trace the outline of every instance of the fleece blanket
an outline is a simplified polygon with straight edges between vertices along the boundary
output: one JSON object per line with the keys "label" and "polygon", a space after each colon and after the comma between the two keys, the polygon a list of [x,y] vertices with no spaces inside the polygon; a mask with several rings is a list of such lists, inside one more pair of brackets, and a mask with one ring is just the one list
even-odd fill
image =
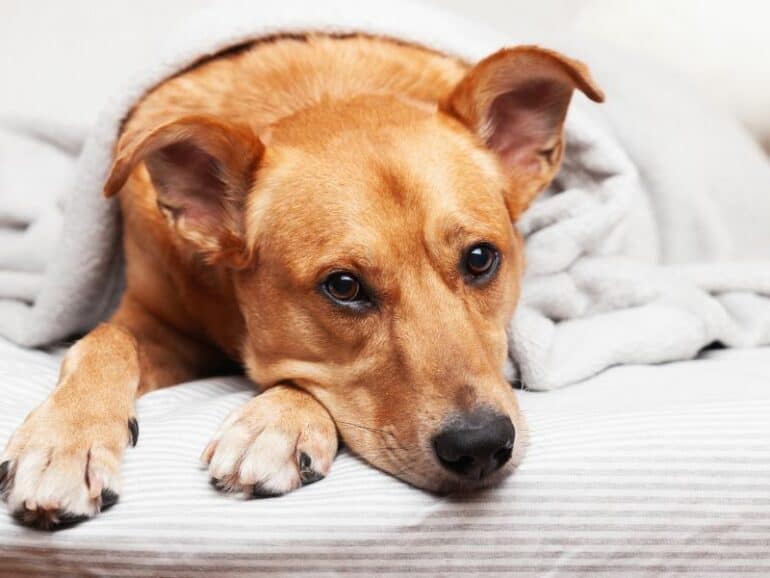
{"label": "fleece blanket", "polygon": [[[599,107],[576,97],[568,116],[566,160],[552,188],[516,223],[526,238],[527,269],[520,306],[510,328],[509,379],[532,389],[549,389],[574,383],[615,364],[661,362],[692,357],[709,344],[740,347],[770,343],[770,165],[759,149],[735,123],[690,92],[677,78],[634,57],[555,35],[542,42],[587,61],[608,95],[608,103]],[[101,193],[121,121],[139,98],[159,82],[205,56],[261,36],[302,31],[363,32],[400,38],[475,61],[503,46],[516,44],[519,39],[482,28],[429,5],[395,2],[376,7],[351,0],[316,1],[288,0],[267,5],[240,0],[217,3],[172,31],[165,51],[127,79],[126,86],[107,104],[97,123],[85,131],[40,122],[0,124],[0,335],[26,346],[42,346],[87,330],[108,315],[121,292],[120,221],[116,202],[103,200]]]}

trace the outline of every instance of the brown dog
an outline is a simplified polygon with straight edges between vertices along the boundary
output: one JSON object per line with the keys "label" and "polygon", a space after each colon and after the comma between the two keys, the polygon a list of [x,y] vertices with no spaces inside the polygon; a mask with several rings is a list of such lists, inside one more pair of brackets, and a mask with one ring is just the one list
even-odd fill
{"label": "brown dog", "polygon": [[262,393],[228,418],[202,456],[221,488],[260,494],[282,494],[326,475],[337,451],[338,433],[351,449],[376,466],[422,488],[443,491],[492,483],[511,472],[523,454],[525,428],[514,394],[501,373],[507,350],[505,330],[518,298],[523,262],[522,241],[510,224],[551,181],[563,155],[563,123],[574,87],[598,102],[603,96],[582,64],[536,46],[505,49],[472,66],[427,49],[380,37],[311,35],[269,38],[205,61],[156,87],[138,104],[126,122],[104,192],[121,197],[128,288],[115,315],[72,347],[63,362],[59,382],[51,397],[30,415],[8,443],[0,469],[7,501],[20,520],[46,528],[92,516],[118,499],[121,452],[138,437],[133,400],[148,391],[221,371],[232,361],[241,362]]}

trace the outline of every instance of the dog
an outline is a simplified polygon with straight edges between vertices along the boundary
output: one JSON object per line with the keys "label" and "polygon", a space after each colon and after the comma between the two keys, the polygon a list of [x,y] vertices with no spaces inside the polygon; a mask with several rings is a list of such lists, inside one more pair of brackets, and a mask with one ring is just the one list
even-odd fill
{"label": "dog", "polygon": [[604,97],[584,64],[535,45],[505,48],[473,65],[427,48],[386,37],[312,33],[263,38],[201,61],[150,90],[125,119],[104,192],[120,199],[127,288],[114,315],[68,349],[52,395],[29,415],[7,443],[0,468],[3,495],[17,520],[43,529],[65,526],[94,516],[119,500],[121,455],[140,435],[133,402],[140,394],[241,366],[261,392],[227,418],[201,457],[218,488],[253,495],[280,495],[325,477],[337,452],[339,439],[370,464],[416,486],[440,493],[493,485],[512,472],[523,456],[527,430],[513,391],[502,375],[507,351],[506,329],[518,300],[523,267],[523,240],[511,224],[552,181],[564,153],[563,124],[575,88],[599,103]]}

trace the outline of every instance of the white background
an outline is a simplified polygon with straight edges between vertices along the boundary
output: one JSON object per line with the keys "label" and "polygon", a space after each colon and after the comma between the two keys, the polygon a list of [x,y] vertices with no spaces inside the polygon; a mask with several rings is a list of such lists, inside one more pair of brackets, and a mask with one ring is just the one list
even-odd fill
{"label": "white background", "polygon": [[[570,28],[578,32],[645,53],[681,71],[717,101],[730,108],[762,140],[770,147],[770,0],[432,0],[476,19],[488,22],[507,31],[523,42],[537,42],[539,26],[558,30]],[[105,98],[119,86],[125,73],[152,58],[166,33],[185,14],[216,0],[0,0],[0,116],[32,116],[85,124],[93,120]]]}

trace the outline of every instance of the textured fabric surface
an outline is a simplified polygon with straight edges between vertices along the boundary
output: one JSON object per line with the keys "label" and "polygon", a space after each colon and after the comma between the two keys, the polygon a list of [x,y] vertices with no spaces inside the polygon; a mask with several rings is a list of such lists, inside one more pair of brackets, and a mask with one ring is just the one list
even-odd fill
{"label": "textured fabric surface", "polygon": [[[613,365],[687,359],[715,340],[734,348],[770,343],[770,186],[770,164],[739,125],[710,107],[670,75],[626,55],[576,44],[555,35],[542,41],[588,61],[608,94],[608,103],[600,107],[576,98],[567,125],[567,158],[552,193],[532,208],[519,224],[525,234],[528,267],[520,308],[511,328],[511,377],[534,389],[550,389],[576,382]],[[146,90],[205,55],[265,35],[293,30],[364,31],[414,41],[475,60],[518,40],[478,28],[435,7],[395,1],[382,10],[353,0],[314,1],[289,0],[264,6],[243,0],[220,2],[170,33],[168,48],[134,76],[107,106],[82,148],[46,145],[71,141],[71,133],[58,127],[35,133],[44,143],[29,143],[30,133],[0,138],[0,145],[12,152],[25,146],[27,162],[18,162],[17,154],[0,155],[0,239],[11,253],[0,252],[0,334],[24,345],[42,345],[90,328],[109,311],[120,291],[119,221],[115,205],[100,196],[121,119]],[[689,266],[696,263],[713,263],[693,276]],[[19,202],[25,191],[36,198]]]}
{"label": "textured fabric surface", "polygon": [[[127,450],[123,470],[123,492],[119,504],[83,525],[51,534],[16,526],[5,508],[0,509],[0,576],[111,576],[396,575],[405,573],[448,576],[491,575],[544,576],[768,576],[770,565],[770,349],[710,352],[707,359],[656,366],[630,366],[612,369],[587,382],[554,392],[519,392],[532,431],[528,454],[519,470],[499,488],[466,497],[437,497],[410,487],[342,452],[326,479],[283,497],[247,501],[215,492],[196,459],[224,417],[251,395],[246,381],[233,378],[195,382],[155,392],[138,401],[139,446]],[[47,396],[56,379],[59,359],[46,353],[23,350],[0,340],[0,446],[29,411]]]}

